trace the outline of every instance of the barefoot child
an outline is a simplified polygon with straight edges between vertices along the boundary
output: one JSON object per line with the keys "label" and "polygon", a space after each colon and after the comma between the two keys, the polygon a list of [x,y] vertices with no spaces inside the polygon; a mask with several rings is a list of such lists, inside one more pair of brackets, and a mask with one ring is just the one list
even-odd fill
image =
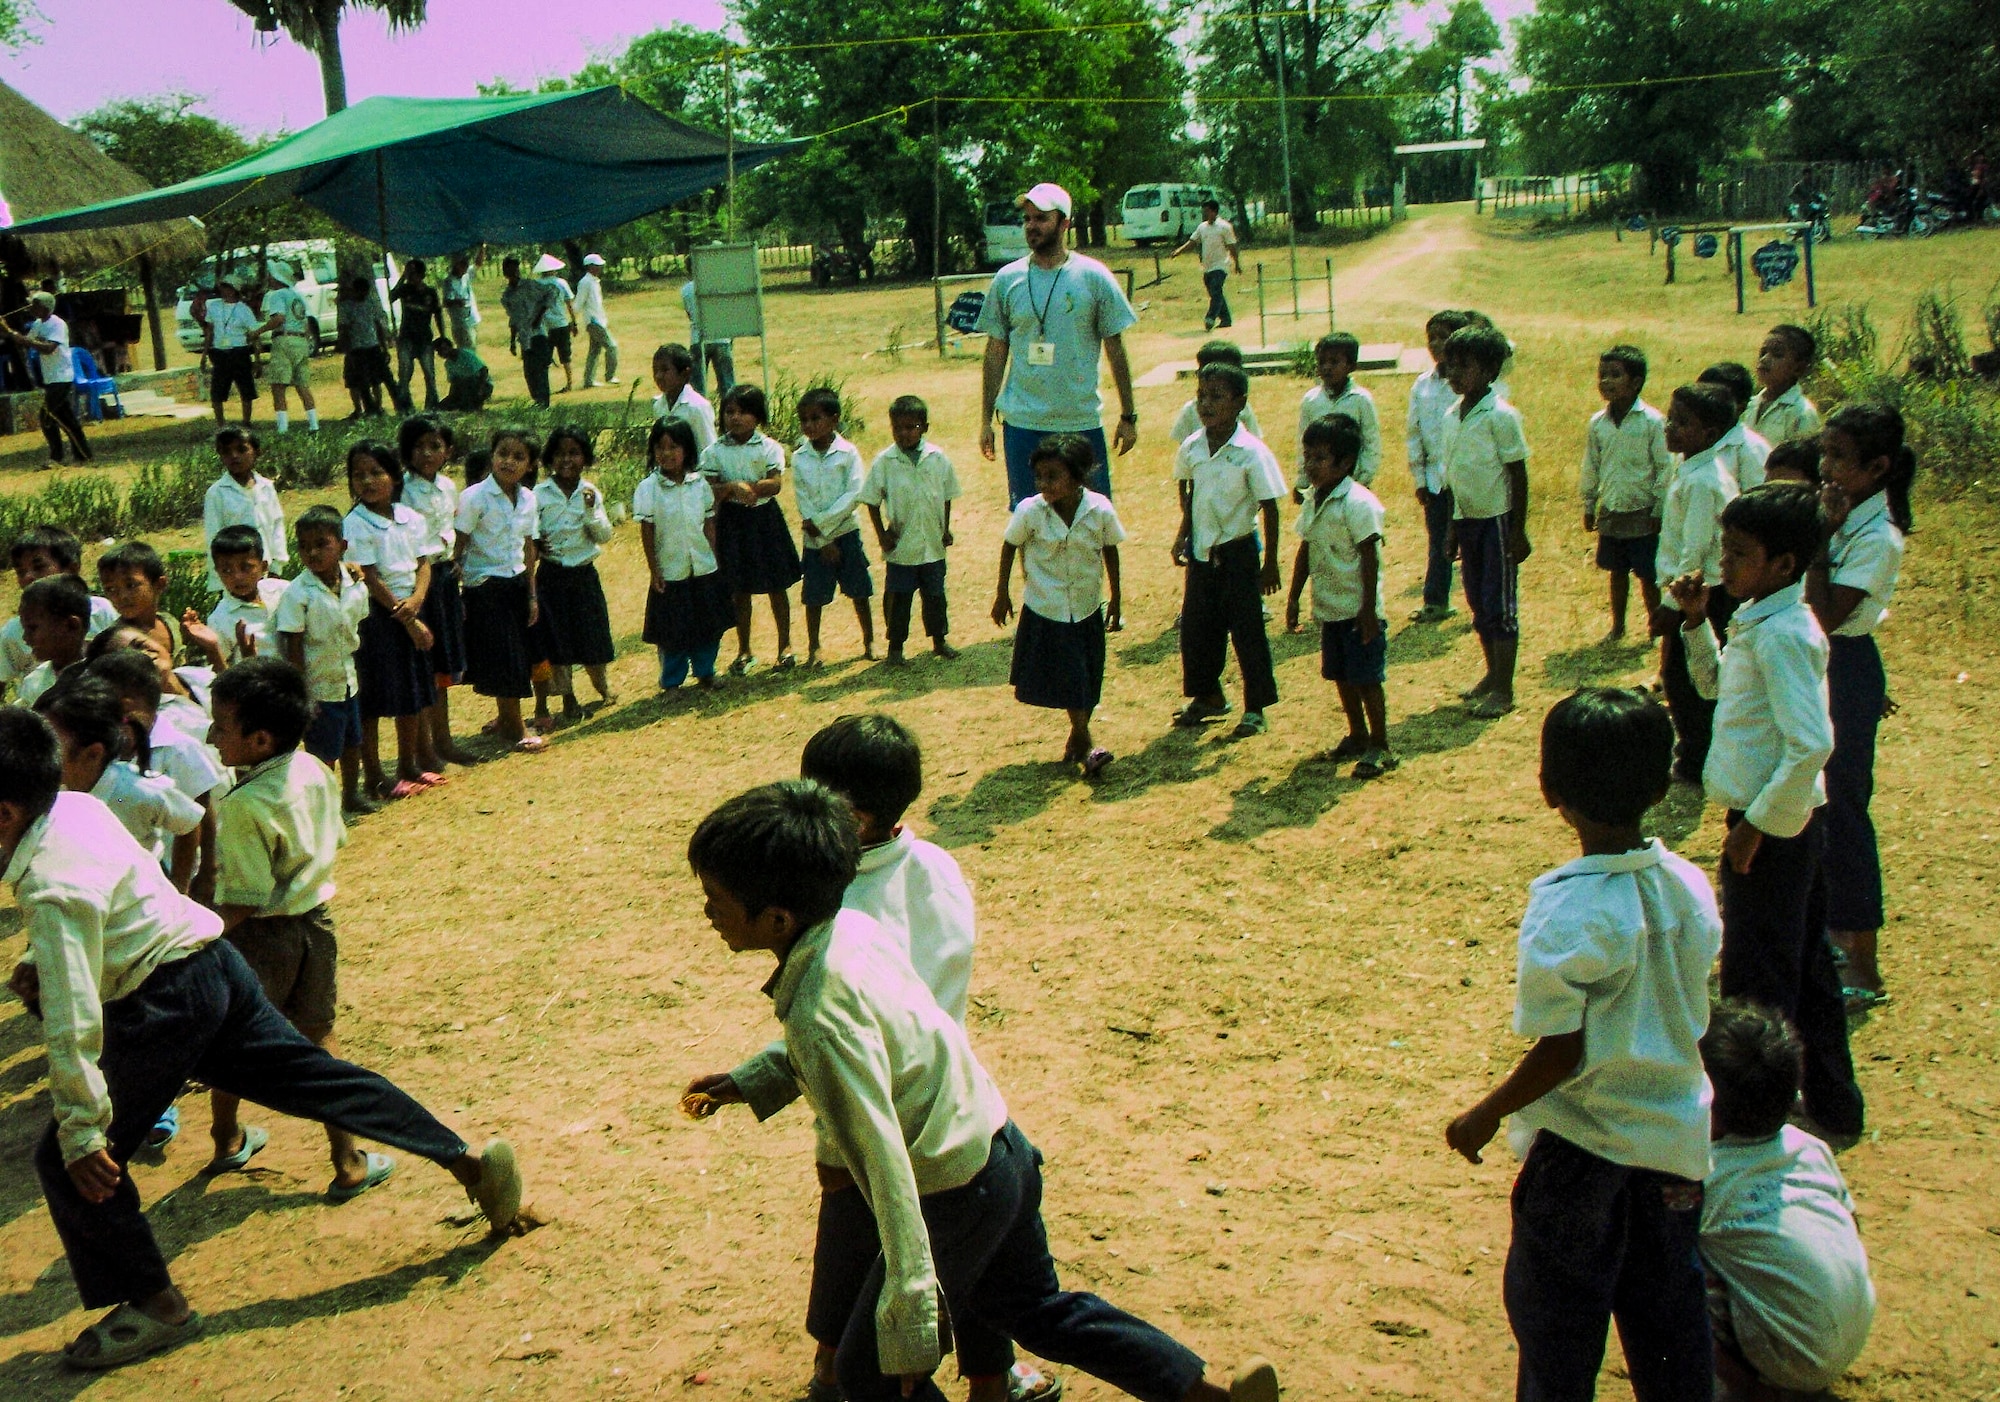
{"label": "barefoot child", "polygon": [[464,623],[460,571],[455,557],[458,486],[446,470],[455,449],[455,438],[447,424],[425,415],[404,419],[398,433],[398,453],[406,469],[400,501],[424,519],[434,553],[420,617],[433,637],[428,663],[433,674],[436,699],[423,716],[418,729],[418,765],[423,772],[442,773],[447,763],[470,765],[476,758],[458,746],[451,733],[449,691],[462,683],[465,669]]}
{"label": "barefoot child", "polygon": [[705,690],[715,686],[715,666],[721,638],[733,624],[735,612],[715,561],[715,492],[694,468],[698,455],[694,430],[685,420],[657,419],[649,435],[648,456],[654,468],[635,488],[633,506],[649,574],[642,640],[657,647],[660,690],[678,689],[692,672],[697,686]]}
{"label": "barefoot child", "polygon": [[1641,1399],[1708,1399],[1711,1336],[1696,1245],[1709,1158],[1709,1096],[1697,1043],[1708,1023],[1708,975],[1720,934],[1715,898],[1699,870],[1642,833],[1645,813],[1668,792],[1674,732],[1661,706],[1636,692],[1606,689],[1578,691],[1551,709],[1542,731],[1541,785],[1544,799],[1576,833],[1582,855],[1534,881],[1521,927],[1514,1032],[1538,1041],[1504,1080],[1446,1130],[1449,1146],[1473,1163],[1510,1115],[1510,1145],[1523,1161],[1512,1194],[1512,1236],[1505,1267],[1505,1304],[1519,1352],[1517,1390],[1520,1398],[1592,1398],[1610,1321],[1615,1317],[1633,1389]]}
{"label": "barefoot child", "polygon": [[802,440],[793,453],[794,490],[801,522],[802,593],[808,637],[808,667],[820,665],[822,614],[838,590],[852,601],[862,637],[864,659],[874,660],[873,584],[855,512],[866,477],[857,447],[839,433],[841,406],[836,391],[824,387],[807,390],[796,407]]}
{"label": "barefoot child", "polygon": [[[223,470],[204,496],[203,515],[204,545],[212,549],[215,538],[227,526],[241,525],[256,529],[262,541],[266,560],[281,565],[289,559],[283,510],[274,480],[255,472],[261,445],[255,434],[239,428],[223,428],[214,439]],[[210,591],[222,591],[224,587],[219,575],[212,566],[207,580]]]}
{"label": "barefoot child", "polygon": [[1433,314],[1426,323],[1427,346],[1434,366],[1420,374],[1411,386],[1406,417],[1407,458],[1417,501],[1423,511],[1428,546],[1421,607],[1408,617],[1415,623],[1437,623],[1456,613],[1450,604],[1453,556],[1446,548],[1451,532],[1452,500],[1445,476],[1447,433],[1457,399],[1442,371],[1445,349],[1451,333],[1473,322],[1470,313],[1446,309]]}
{"label": "barefoot child", "polygon": [[495,699],[499,736],[520,753],[535,753],[547,746],[544,737],[526,733],[520,702],[533,694],[532,672],[539,659],[534,630],[539,614],[535,573],[539,519],[534,491],[540,446],[521,428],[502,428],[494,432],[490,446],[491,475],[466,487],[459,498],[455,516],[455,554],[461,568],[466,636],[466,678],[477,694]]}
{"label": "barefoot child", "polygon": [[[540,644],[555,672],[548,690],[561,694],[566,719],[580,715],[570,676],[571,667],[583,667],[604,706],[614,701],[605,672],[615,653],[608,608],[595,562],[613,531],[600,488],[583,478],[583,470],[595,462],[589,434],[569,427],[552,430],[544,451],[550,477],[533,488],[539,523],[536,596],[540,609]],[[546,716],[546,694],[538,691],[538,719]]]}
{"label": "barefoot child", "polygon": [[785,460],[783,449],[762,431],[769,415],[763,391],[754,385],[736,384],[722,397],[720,437],[701,452],[698,471],[712,483],[717,498],[716,551],[719,568],[734,597],[738,653],[730,668],[731,675],[745,675],[755,663],[750,646],[753,598],[761,594],[768,599],[777,638],[776,668],[783,671],[797,664],[790,643],[789,588],[802,577],[801,563],[777,498],[783,487]]}
{"label": "barefoot child", "polygon": [[1645,352],[1633,345],[1617,345],[1604,352],[1598,362],[1597,385],[1606,407],[1590,418],[1579,480],[1585,531],[1597,534],[1596,564],[1609,573],[1611,628],[1604,642],[1622,642],[1626,633],[1630,580],[1637,579],[1648,624],[1661,606],[1654,572],[1661,526],[1660,517],[1666,484],[1675,467],[1665,439],[1665,416],[1639,398],[1648,372]]}
{"label": "barefoot child", "polygon": [[1445,479],[1453,497],[1452,553],[1460,560],[1464,590],[1486,665],[1481,679],[1461,694],[1475,717],[1494,718],[1511,710],[1519,640],[1517,572],[1532,551],[1526,528],[1528,509],[1527,450],[1520,413],[1494,387],[1511,353],[1510,342],[1492,325],[1473,324],[1453,333],[1446,346],[1445,374],[1460,402],[1449,424]]}
{"label": "barefoot child", "polygon": [[1815,436],[1821,429],[1821,418],[1815,405],[1800,391],[1800,381],[1811,371],[1817,356],[1817,340],[1809,330],[1791,323],[1772,327],[1760,346],[1755,368],[1759,394],[1746,409],[1746,427],[1773,444],[1795,438]]}
{"label": "barefoot child", "polygon": [[922,622],[936,656],[949,660],[959,655],[949,642],[946,553],[952,544],[951,504],[962,492],[950,458],[928,440],[928,406],[916,395],[902,395],[889,406],[893,443],[874,458],[859,500],[866,505],[886,564],[884,608],[888,663],[901,664],[910,628],[913,594],[922,596]]}
{"label": "barefoot child", "polygon": [[[876,1220],[882,1251],[859,1290],[836,1356],[836,1375],[847,1402],[942,1402],[931,1374],[939,1364],[939,1294],[957,1326],[972,1323],[1142,1398],[1178,1402],[1277,1402],[1276,1372],[1262,1359],[1249,1360],[1227,1384],[1208,1381],[1202,1360],[1167,1335],[1091,1295],[1061,1292],[1042,1223],[1039,1155],[1011,1120],[997,1088],[974,1056],[965,1035],[913,968],[904,938],[862,912],[840,908],[859,865],[859,831],[849,804],[816,782],[801,779],[750,790],[709,814],[689,842],[689,860],[705,891],[709,920],[731,951],[768,950],[780,960],[773,994],[793,1075]],[[691,1092],[688,1104],[698,1110],[743,1098],[739,1089],[704,1078],[710,1089]]]}
{"label": "barefoot child", "polygon": [[265,654],[272,611],[287,582],[268,576],[264,546],[256,530],[245,526],[229,526],[218,532],[210,544],[211,570],[222,579],[223,595],[204,624],[191,607],[183,613],[182,630],[188,642],[201,650],[213,670],[218,673],[247,657]]}
{"label": "barefoot child", "polygon": [[1371,486],[1381,461],[1381,437],[1378,417],[1372,394],[1351,379],[1360,356],[1360,342],[1352,333],[1334,332],[1321,337],[1315,345],[1315,364],[1319,381],[1302,395],[1299,411],[1299,428],[1301,444],[1301,466],[1294,482],[1293,501],[1301,502],[1309,486],[1303,467],[1303,441],[1305,430],[1318,419],[1342,413],[1355,420],[1362,430],[1362,448],[1352,477],[1363,487]]}
{"label": "barefoot child", "polygon": [[1062,761],[1082,765],[1085,777],[1096,778],[1113,759],[1110,749],[1094,744],[1089,721],[1101,698],[1106,656],[1106,633],[1122,627],[1122,592],[1118,546],[1127,536],[1110,500],[1083,485],[1095,469],[1094,450],[1083,436],[1065,433],[1043,437],[1029,455],[1039,494],[1024,499],[1016,508],[1003,535],[993,621],[1003,627],[1015,614],[1009,584],[1016,554],[1021,558],[1026,592],[1015,637],[1010,680],[1021,704],[1066,710],[1071,728]]}
{"label": "barefoot child", "polygon": [[236,949],[219,938],[223,919],[173,891],[150,857],[99,801],[85,794],[60,793],[61,752],[54,733],[30,711],[0,708],[0,855],[26,927],[28,951],[8,985],[41,1025],[47,1046],[54,1120],[35,1150],[36,1171],[86,1309],[111,1309],[63,1350],[69,1366],[94,1371],[120,1366],[182,1344],[200,1333],[201,1319],[174,1285],[125,1165],[191,1078],[296,1117],[319,1120],[433,1159],[465,1186],[495,1230],[510,1230],[519,1218],[521,1182],[510,1147],[495,1139],[476,1157],[461,1139],[395,1086],[314,1046],[272,1008]]}
{"label": "barefoot child", "polygon": [[[348,450],[348,484],[355,503],[343,522],[347,561],[361,568],[371,607],[358,626],[359,646],[355,657],[363,732],[362,761],[371,797],[400,800],[422,792],[439,776],[418,766],[419,727],[437,696],[430,655],[434,640],[421,618],[438,540],[423,517],[399,501],[404,476],[399,456],[385,444],[365,439]],[[398,776],[392,785],[385,781],[380,758],[379,721],[386,717],[395,723]]]}
{"label": "barefoot child", "polygon": [[1301,540],[1294,564],[1286,610],[1287,631],[1298,631],[1301,600],[1308,577],[1312,585],[1313,618],[1321,625],[1322,678],[1334,682],[1349,727],[1345,739],[1322,756],[1333,761],[1356,759],[1352,778],[1373,779],[1397,767],[1399,761],[1390,750],[1386,725],[1386,630],[1381,598],[1381,553],[1384,512],[1381,502],[1352,475],[1366,437],[1359,422],[1342,413],[1319,419],[1306,427],[1303,444],[1308,489],[1296,527]]}
{"label": "barefoot child", "polygon": [[272,621],[280,656],[304,674],[316,711],[301,740],[304,750],[341,775],[344,811],[365,816],[380,806],[367,796],[361,784],[364,733],[355,656],[360,644],[359,626],[369,612],[369,595],[360,567],[342,562],[346,550],[341,517],[331,507],[316,506],[301,515],[295,530],[303,567],[279,599]]}

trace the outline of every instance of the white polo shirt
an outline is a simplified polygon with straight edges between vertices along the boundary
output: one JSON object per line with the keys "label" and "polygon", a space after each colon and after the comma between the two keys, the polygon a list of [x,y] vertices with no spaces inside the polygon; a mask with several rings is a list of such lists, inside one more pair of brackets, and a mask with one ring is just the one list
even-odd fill
{"label": "white polo shirt", "polygon": [[313,700],[324,703],[341,702],[358,693],[358,679],[353,657],[359,645],[359,623],[368,613],[368,596],[365,584],[347,574],[345,567],[338,567],[339,589],[330,588],[311,571],[306,569],[288,583],[274,610],[271,626],[276,633],[301,635],[303,642],[304,669]]}
{"label": "white polo shirt", "polygon": [[[205,494],[203,506],[204,547],[210,546],[220,530],[237,525],[250,526],[258,531],[268,563],[274,567],[286,563],[290,558],[284,511],[274,480],[253,471],[248,485],[239,482],[228,472],[221,473]],[[209,588],[220,593],[223,586],[210,561]]]}
{"label": "white polo shirt", "polygon": [[1720,588],[1721,529],[1720,516],[1726,505],[1738,495],[1738,484],[1710,448],[1684,460],[1669,480],[1661,510],[1662,525],[1655,563],[1655,577],[1662,589],[1676,577],[1698,571],[1709,585]]}
{"label": "white polo shirt", "polygon": [[1454,518],[1460,520],[1490,519],[1508,514],[1512,507],[1506,464],[1527,459],[1528,450],[1518,409],[1500,397],[1496,387],[1487,394],[1462,417],[1455,411],[1446,419],[1445,480],[1454,495]]}
{"label": "white polo shirt", "polygon": [[344,518],[343,534],[347,545],[345,561],[361,567],[373,566],[384,585],[397,600],[409,597],[414,591],[419,560],[436,556],[437,548],[433,534],[425,518],[407,506],[397,502],[391,506],[392,516],[385,517],[358,503]]}
{"label": "white polo shirt", "polygon": [[1362,441],[1352,477],[1364,486],[1371,485],[1379,469],[1382,449],[1379,420],[1372,394],[1351,378],[1339,396],[1330,395],[1323,384],[1315,384],[1302,395],[1299,412],[1300,458],[1294,485],[1302,491],[1311,486],[1304,470],[1303,438],[1306,428],[1320,419],[1341,413],[1354,418],[1361,428]]}
{"label": "white polo shirt", "polygon": [[525,572],[525,542],[536,538],[540,527],[535,491],[518,484],[512,500],[492,476],[464,489],[459,498],[455,518],[456,530],[467,539],[461,563],[463,585],[469,589],[490,578],[510,578]]}
{"label": "white polo shirt", "polygon": [[823,454],[808,440],[802,440],[792,453],[793,488],[801,522],[813,524],[821,544],[831,542],[860,528],[854,515],[865,480],[865,470],[857,446],[837,433]]}
{"label": "white polo shirt", "polygon": [[1597,411],[1588,423],[1585,452],[1579,474],[1579,490],[1585,514],[1643,512],[1657,519],[1662,509],[1668,482],[1676,466],[1665,444],[1665,415],[1642,400],[1635,400],[1620,422],[1613,422],[1608,408]]}
{"label": "white polo shirt", "polygon": [[1262,503],[1283,497],[1287,491],[1281,469],[1268,447],[1239,423],[1233,434],[1216,452],[1210,453],[1206,428],[1185,438],[1176,454],[1174,479],[1191,483],[1191,547],[1194,559],[1206,563],[1213,547],[1255,534]]}
{"label": "white polo shirt", "polygon": [[914,567],[945,559],[944,534],[947,503],[961,496],[961,486],[949,458],[926,438],[920,444],[914,459],[892,443],[873,460],[858,501],[879,507],[886,527],[898,533],[895,545],[886,554],[887,563]]}
{"label": "white polo shirt", "polygon": [[1753,431],[1749,431],[1740,420],[1713,446],[1712,451],[1737,482],[1739,490],[1746,491],[1763,483],[1767,476],[1765,463],[1772,449],[1772,443]]}
{"label": "white polo shirt", "polygon": [[234,666],[243,659],[244,654],[237,638],[237,624],[242,623],[259,657],[275,655],[275,648],[265,645],[277,602],[287,589],[287,581],[268,576],[258,582],[256,597],[249,601],[241,600],[226,592],[207,618],[207,626],[216,633],[221,648],[224,666]]}
{"label": "white polo shirt", "polygon": [[1082,494],[1072,520],[1066,524],[1055,508],[1040,494],[1023,500],[1015,509],[1004,532],[1004,540],[1020,552],[1025,580],[1024,606],[1046,620],[1070,624],[1092,617],[1104,606],[1104,550],[1125,541],[1127,535],[1109,499],[1087,488]]}
{"label": "white polo shirt", "polygon": [[1708,973],[1721,944],[1721,926],[1714,894],[1704,873],[1654,839],[1636,851],[1578,858],[1534,880],[1520,930],[1514,1031],[1529,1038],[1584,1033],[1584,1055],[1570,1078],[1510,1118],[1510,1144],[1523,1159],[1542,1128],[1609,1161],[1698,1181],[1708,1174],[1711,1094],[1697,1045],[1709,1022]]}
{"label": "white polo shirt", "polygon": [[1382,539],[1385,511],[1381,501],[1350,475],[1323,497],[1309,489],[1295,524],[1296,533],[1307,543],[1314,620],[1323,623],[1357,619],[1364,595],[1360,547],[1371,541],[1378,542],[1375,617],[1385,618],[1379,543]]}
{"label": "white polo shirt", "polygon": [[718,567],[703,526],[714,515],[716,503],[711,485],[698,472],[690,471],[676,484],[655,470],[642,479],[635,490],[631,509],[635,520],[652,526],[654,558],[661,578],[670,582],[714,573]]}
{"label": "white polo shirt", "polygon": [[1842,525],[1834,531],[1828,545],[1829,584],[1861,590],[1865,596],[1833,634],[1845,637],[1872,635],[1886,617],[1898,581],[1905,548],[1904,536],[1890,518],[1886,493],[1879,491],[1851,509]]}
{"label": "white polo shirt", "polygon": [[602,293],[601,280],[595,272],[586,272],[578,279],[574,303],[578,323],[585,325],[594,323],[600,326],[608,326]]}
{"label": "white polo shirt", "polygon": [[[704,452],[716,439],[716,417],[712,403],[690,385],[686,385],[675,401],[669,402],[664,394],[656,394],[651,405],[654,419],[672,419],[687,423],[693,433],[698,454]],[[689,463],[690,470],[695,469],[695,463]]]}
{"label": "white polo shirt", "polygon": [[50,350],[37,350],[42,380],[45,386],[75,382],[69,331],[66,322],[51,312],[31,323],[27,334],[36,339],[51,342],[54,348]]}
{"label": "white polo shirt", "polygon": [[[1190,397],[1178,410],[1169,431],[1171,441],[1177,444],[1185,440],[1189,434],[1203,430],[1196,400]],[[1239,424],[1256,437],[1262,439],[1262,431],[1253,407],[1247,403],[1239,417]]]}
{"label": "white polo shirt", "polygon": [[[538,514],[538,531],[542,556],[570,569],[596,560],[614,532],[600,487],[580,478],[575,492],[567,493],[551,478],[543,478],[532,491]],[[585,506],[586,489],[592,495],[593,505]]]}
{"label": "white polo shirt", "polygon": [[413,471],[405,475],[400,502],[420,514],[429,526],[437,548],[431,552],[441,557],[450,555],[455,545],[456,537],[455,517],[459,493],[455,480],[440,471],[434,479],[425,479]]}
{"label": "white polo shirt", "polygon": [[1231,265],[1230,251],[1238,245],[1231,222],[1218,216],[1214,221],[1204,220],[1195,227],[1190,237],[1197,247],[1203,272],[1228,271]]}
{"label": "white polo shirt", "polygon": [[1435,493],[1445,490],[1445,457],[1450,419],[1454,414],[1458,397],[1440,371],[1434,368],[1424,372],[1412,383],[1406,417],[1406,451],[1413,482],[1417,489]]}
{"label": "white polo shirt", "polygon": [[1777,444],[1796,438],[1817,436],[1822,427],[1822,420],[1814,404],[1806,398],[1798,385],[1794,384],[1781,394],[1767,401],[1761,392],[1753,397],[1745,411],[1745,427],[1758,433],[1770,443]]}
{"label": "white polo shirt", "polygon": [[132,761],[116,760],[107,765],[90,794],[105,803],[131,835],[157,859],[164,858],[172,839],[197,830],[205,813],[201,806],[183,793],[165,773],[142,773]]}

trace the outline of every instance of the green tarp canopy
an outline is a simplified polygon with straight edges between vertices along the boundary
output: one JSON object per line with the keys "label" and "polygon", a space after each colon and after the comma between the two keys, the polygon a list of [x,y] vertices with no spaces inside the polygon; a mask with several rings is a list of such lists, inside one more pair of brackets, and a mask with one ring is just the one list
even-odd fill
{"label": "green tarp canopy", "polygon": [[[551,242],[617,226],[726,181],[729,149],[723,137],[674,120],[612,86],[572,92],[474,99],[369,98],[251,157],[180,184],[35,219],[9,230],[16,235],[65,232],[206,215],[228,201],[232,209],[295,198],[310,204],[353,232],[405,255],[438,256],[486,243],[513,245]],[[796,149],[802,142],[736,145],[734,163],[740,171]]]}

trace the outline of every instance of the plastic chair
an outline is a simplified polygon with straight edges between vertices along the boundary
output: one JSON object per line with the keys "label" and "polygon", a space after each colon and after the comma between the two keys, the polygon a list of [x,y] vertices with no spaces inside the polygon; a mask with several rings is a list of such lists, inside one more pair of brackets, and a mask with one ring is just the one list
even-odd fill
{"label": "plastic chair", "polygon": [[124,417],[124,409],[115,378],[101,372],[91,353],[83,348],[74,348],[71,353],[75,390],[83,396],[87,412],[92,421],[101,422],[104,418],[104,402],[108,398],[116,408],[116,417]]}

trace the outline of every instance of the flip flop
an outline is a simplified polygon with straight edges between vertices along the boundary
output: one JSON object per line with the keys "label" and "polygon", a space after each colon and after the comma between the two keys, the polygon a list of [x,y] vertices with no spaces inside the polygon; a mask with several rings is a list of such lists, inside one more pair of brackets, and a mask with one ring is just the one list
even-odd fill
{"label": "flip flop", "polygon": [[448,777],[443,774],[427,771],[423,771],[416,781],[427,788],[441,787],[449,783]]}
{"label": "flip flop", "polygon": [[163,1149],[177,1137],[180,1129],[180,1118],[177,1106],[170,1105],[149,1133],[144,1143],[144,1147],[151,1150]]}
{"label": "flip flop", "polygon": [[246,1125],[242,1127],[243,1143],[234,1153],[227,1155],[216,1155],[202,1170],[204,1174],[214,1175],[226,1172],[240,1171],[246,1167],[252,1158],[268,1144],[269,1138],[268,1132],[260,1127]]}
{"label": "flip flop", "polygon": [[[191,1311],[187,1319],[176,1325],[157,1321],[126,1302],[89,1326],[63,1352],[63,1358],[68,1367],[86,1371],[107,1371],[174,1348],[198,1336],[203,1329],[201,1314]],[[95,1341],[96,1349],[85,1356],[76,1351],[86,1338]]]}
{"label": "flip flop", "polygon": [[1236,1370],[1229,1387],[1230,1402],[1279,1402],[1280,1390],[1274,1365],[1260,1356],[1253,1356]]}
{"label": "flip flop", "polygon": [[1110,749],[1100,746],[1092,749],[1083,761],[1083,773],[1085,778],[1096,778],[1111,763],[1114,757]]}
{"label": "flip flop", "polygon": [[515,743],[513,748],[516,752],[525,753],[538,753],[546,749],[548,745],[546,738],[538,735],[527,735]]}
{"label": "flip flop", "polygon": [[1866,1013],[1887,1005],[1893,1000],[1888,990],[1874,990],[1857,987],[1846,986],[1841,989],[1845,1009],[1850,1013]]}
{"label": "flip flop", "polygon": [[1198,728],[1207,722],[1228,715],[1232,705],[1226,701],[1217,706],[1212,706],[1197,700],[1191,700],[1173,714],[1173,723],[1176,727],[1189,729]]}
{"label": "flip flop", "polygon": [[400,779],[383,794],[384,799],[392,801],[401,800],[413,797],[426,791],[426,785],[405,779]]}
{"label": "flip flop", "polygon": [[1064,1384],[1062,1378],[1043,1374],[1029,1363],[1016,1362],[1007,1377],[1008,1402],[1059,1402],[1063,1394]]}
{"label": "flip flop", "polygon": [[1335,762],[1352,758],[1357,759],[1365,757],[1368,752],[1368,744],[1365,738],[1350,734],[1342,739],[1337,745],[1320,753],[1317,757],[1322,760]]}
{"label": "flip flop", "polygon": [[395,1161],[390,1156],[369,1151],[365,1156],[365,1176],[361,1183],[350,1186],[343,1186],[336,1181],[330,1184],[325,1196],[334,1203],[345,1203],[387,1180],[394,1173]]}

